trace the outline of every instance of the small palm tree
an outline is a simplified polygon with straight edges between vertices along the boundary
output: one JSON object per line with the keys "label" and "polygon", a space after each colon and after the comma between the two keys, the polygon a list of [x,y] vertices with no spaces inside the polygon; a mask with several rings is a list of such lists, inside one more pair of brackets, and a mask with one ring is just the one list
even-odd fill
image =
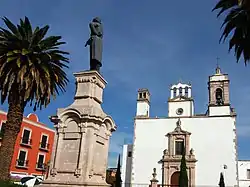
{"label": "small palm tree", "polygon": [[9,180],[9,170],[14,149],[14,145],[22,123],[24,109],[28,103],[34,106],[34,111],[38,107],[41,109],[50,103],[51,97],[55,98],[60,91],[64,92],[68,81],[66,74],[62,68],[67,68],[68,58],[64,57],[69,53],[59,50],[59,46],[66,43],[64,42],[60,42],[61,36],[52,36],[45,38],[45,37],[50,26],[47,25],[41,28],[37,27],[33,30],[28,18],[26,16],[24,20],[20,19],[20,24],[16,26],[8,19],[4,16],[3,20],[8,29],[0,28],[0,83],[1,101],[2,105],[7,99],[9,105],[8,109],[7,120],[3,127],[3,138],[2,145],[0,149],[0,180]]}
{"label": "small palm tree", "polygon": [[223,13],[227,11],[228,13],[224,20],[223,24],[222,22],[222,27],[224,27],[220,40],[220,43],[223,39],[223,43],[228,37],[232,32],[233,34],[229,42],[229,50],[230,52],[232,48],[234,48],[236,59],[238,63],[240,58],[243,55],[244,60],[246,65],[248,61],[249,63],[250,57],[250,1],[248,0],[220,0],[216,5],[213,10],[221,9],[217,15],[218,18],[222,13]]}

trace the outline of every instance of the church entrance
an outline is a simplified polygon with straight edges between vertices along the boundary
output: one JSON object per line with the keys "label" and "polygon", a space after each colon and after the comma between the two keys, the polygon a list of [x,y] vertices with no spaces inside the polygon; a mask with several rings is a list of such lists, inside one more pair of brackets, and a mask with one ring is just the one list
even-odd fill
{"label": "church entrance", "polygon": [[179,180],[180,172],[178,171],[176,172],[174,172],[171,177],[171,187],[177,187],[179,184]]}

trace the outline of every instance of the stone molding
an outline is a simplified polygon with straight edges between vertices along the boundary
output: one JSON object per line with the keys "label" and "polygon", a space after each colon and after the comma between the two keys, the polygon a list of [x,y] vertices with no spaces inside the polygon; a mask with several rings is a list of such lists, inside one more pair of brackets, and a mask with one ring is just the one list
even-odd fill
{"label": "stone molding", "polygon": [[76,79],[76,83],[80,83],[89,82],[96,84],[102,88],[103,89],[104,89],[106,84],[107,84],[106,80],[102,77],[100,73],[96,71],[84,71],[80,72],[74,73],[74,75]]}

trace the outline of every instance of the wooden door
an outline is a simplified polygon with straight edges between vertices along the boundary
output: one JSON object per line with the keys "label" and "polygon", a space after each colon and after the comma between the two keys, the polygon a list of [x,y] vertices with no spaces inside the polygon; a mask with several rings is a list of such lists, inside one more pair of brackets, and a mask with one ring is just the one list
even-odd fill
{"label": "wooden door", "polygon": [[179,178],[180,172],[174,172],[171,177],[171,186],[173,187],[177,187],[179,184]]}

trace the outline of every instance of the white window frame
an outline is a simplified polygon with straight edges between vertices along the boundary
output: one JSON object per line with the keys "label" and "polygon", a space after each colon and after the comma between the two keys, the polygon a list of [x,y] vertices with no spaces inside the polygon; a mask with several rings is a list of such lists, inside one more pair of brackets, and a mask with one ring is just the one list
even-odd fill
{"label": "white window frame", "polygon": [[20,172],[14,171],[10,171],[10,174],[17,175],[28,175],[28,173],[26,172]]}
{"label": "white window frame", "polygon": [[46,154],[44,153],[39,152],[37,156],[36,169],[44,169],[42,168],[38,168],[39,155],[43,155],[44,156],[43,163],[44,164],[45,164],[46,158]]}
{"label": "white window frame", "polygon": [[[18,155],[16,160],[19,160],[20,153],[21,151],[26,152],[25,156],[25,160],[27,163],[28,151],[29,150],[25,149],[21,148],[23,149],[19,149]],[[16,166],[21,167],[27,167],[27,165],[21,166],[18,165],[18,163],[16,163]]]}
{"label": "white window frame", "polygon": [[[22,133],[21,140],[21,144],[25,144],[26,145],[25,143],[22,142],[23,140],[24,130],[26,130],[30,131],[29,140],[31,140],[32,134],[32,129],[28,128],[29,127],[24,127],[22,131]],[[31,145],[30,141],[29,144],[26,144],[28,145]]]}
{"label": "white window frame", "polygon": [[[42,133],[40,138],[40,142],[39,145],[40,143],[39,148],[43,149],[48,150],[47,146],[49,141],[49,135],[45,133]],[[44,148],[41,147],[42,139],[43,136],[47,136],[46,147]]]}

